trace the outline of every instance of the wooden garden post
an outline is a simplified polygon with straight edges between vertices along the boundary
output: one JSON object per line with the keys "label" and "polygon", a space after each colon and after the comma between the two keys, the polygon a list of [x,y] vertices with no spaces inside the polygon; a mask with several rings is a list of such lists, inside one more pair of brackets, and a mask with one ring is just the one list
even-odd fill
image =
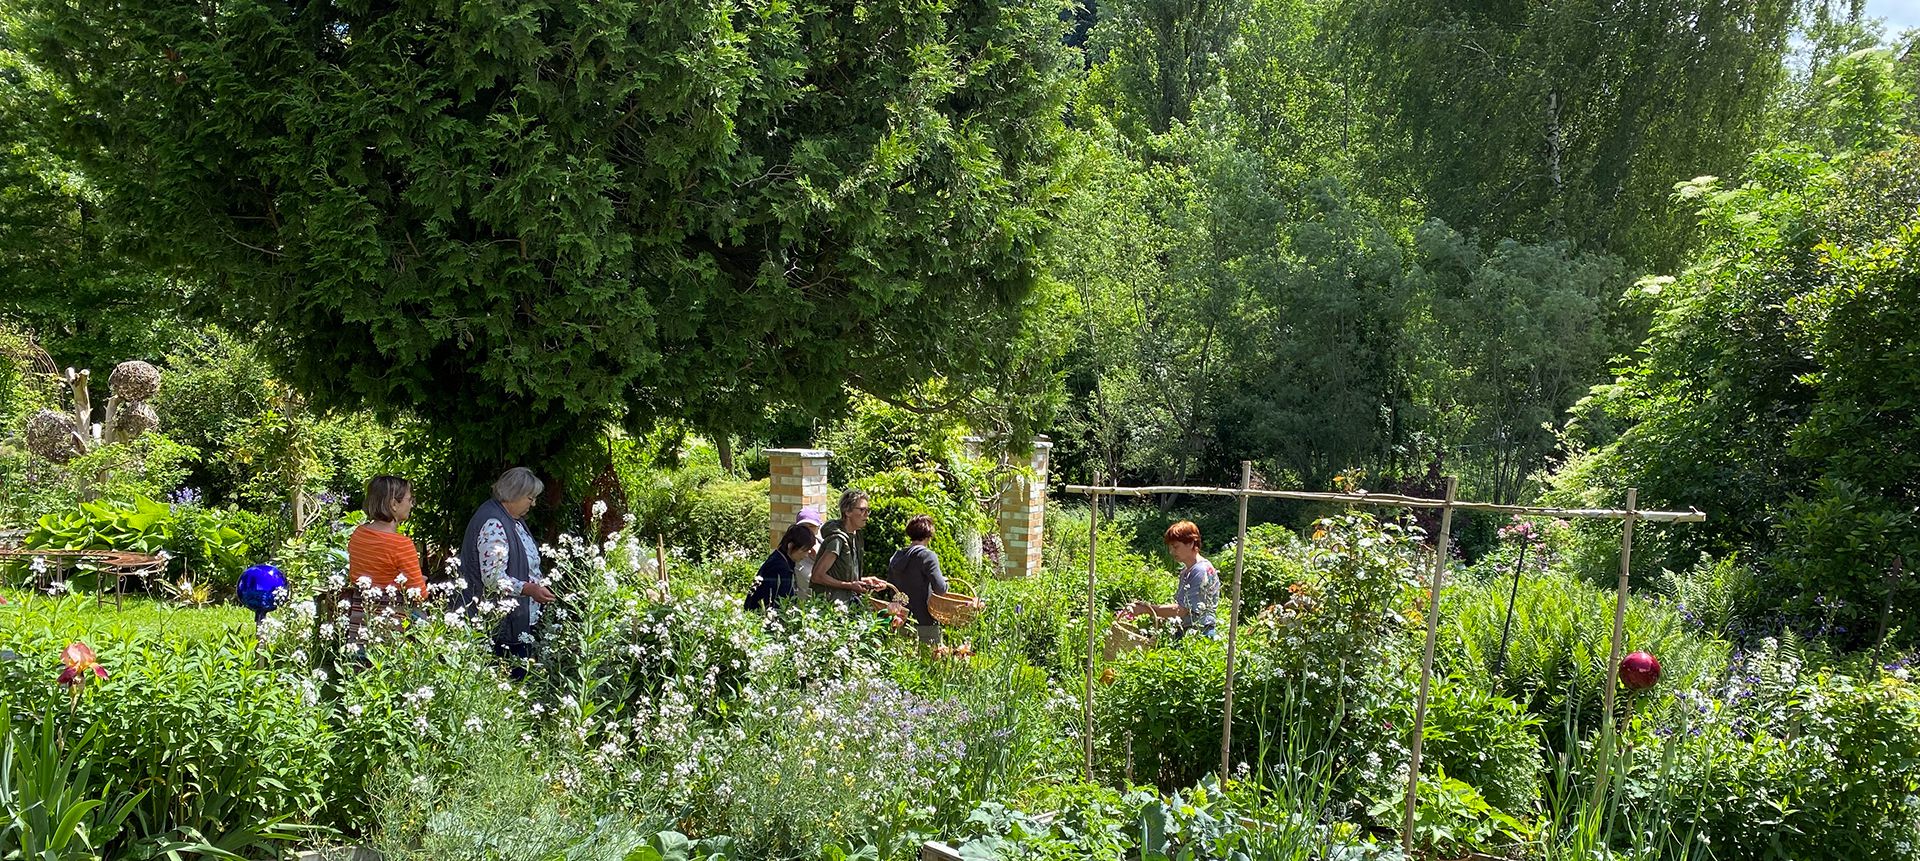
{"label": "wooden garden post", "polygon": [[1413,855],[1414,827],[1425,718],[1427,710],[1436,642],[1440,601],[1450,549],[1450,528],[1457,487],[1457,478],[1448,477],[1446,487],[1427,610],[1425,643],[1410,748],[1411,754],[1402,834],[1403,854],[1410,859]]}
{"label": "wooden garden post", "polygon": [[[1087,621],[1087,663],[1085,679],[1085,695],[1083,705],[1083,742],[1087,780],[1093,779],[1094,756],[1093,696],[1096,667],[1095,635],[1096,615],[1096,555],[1100,495],[1097,489],[1089,494],[1089,551],[1085,610]],[[1096,487],[1101,483],[1101,477],[1096,473],[1094,483]]]}
{"label": "wooden garden post", "polygon": [[1224,703],[1222,730],[1220,784],[1224,786],[1230,774],[1230,749],[1233,717],[1236,663],[1237,627],[1240,614],[1242,581],[1249,505],[1248,492],[1251,488],[1251,461],[1242,461],[1238,513],[1238,525],[1234,566],[1229,607]]}
{"label": "wooden garden post", "polygon": [[1624,626],[1629,594],[1629,578],[1632,542],[1637,504],[1637,488],[1628,488],[1623,529],[1618,580],[1606,685],[1603,691],[1603,720],[1609,737],[1612,731],[1616,688],[1618,684],[1618,671],[1624,645]]}
{"label": "wooden garden post", "polygon": [[1623,523],[1620,565],[1616,594],[1616,602],[1605,686],[1603,690],[1603,712],[1599,750],[1599,768],[1591,795],[1588,815],[1596,815],[1604,802],[1612,773],[1612,757],[1616,732],[1614,713],[1619,664],[1624,644],[1624,625],[1628,599],[1631,547],[1637,503],[1637,488],[1628,488]]}

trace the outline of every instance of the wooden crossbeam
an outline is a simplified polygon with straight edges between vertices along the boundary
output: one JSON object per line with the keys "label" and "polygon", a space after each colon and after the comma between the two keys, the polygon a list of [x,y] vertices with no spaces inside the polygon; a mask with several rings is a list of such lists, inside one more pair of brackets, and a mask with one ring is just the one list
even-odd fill
{"label": "wooden crossbeam", "polygon": [[[1172,494],[1211,496],[1263,498],[1326,502],[1335,504],[1409,508],[1448,508],[1446,500],[1383,493],[1355,492],[1316,492],[1183,486],[1117,487],[1068,484],[1063,490],[1071,494],[1133,497]],[[1668,511],[1543,507],[1455,501],[1450,506],[1457,511],[1473,511],[1568,518],[1611,519],[1679,523],[1705,522],[1707,514],[1698,510]]]}

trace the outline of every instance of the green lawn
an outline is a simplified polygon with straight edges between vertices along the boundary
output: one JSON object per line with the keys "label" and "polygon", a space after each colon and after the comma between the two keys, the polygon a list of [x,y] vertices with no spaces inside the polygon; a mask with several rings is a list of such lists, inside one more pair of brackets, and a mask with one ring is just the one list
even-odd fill
{"label": "green lawn", "polygon": [[83,639],[93,642],[141,637],[181,640],[218,640],[229,631],[251,633],[254,618],[249,610],[237,606],[183,607],[145,597],[126,596],[123,608],[116,610],[110,597],[98,607],[92,594],[56,597],[18,589],[0,588],[0,631],[8,632],[1,639],[15,639],[18,635],[44,631],[60,639]]}

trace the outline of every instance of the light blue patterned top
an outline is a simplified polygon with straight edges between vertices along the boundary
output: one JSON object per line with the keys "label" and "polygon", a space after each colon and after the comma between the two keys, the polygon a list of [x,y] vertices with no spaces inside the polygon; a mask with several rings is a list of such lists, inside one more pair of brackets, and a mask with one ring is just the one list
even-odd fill
{"label": "light blue patterned top", "polygon": [[1203,557],[1199,557],[1181,573],[1175,597],[1176,604],[1187,611],[1188,615],[1183,630],[1196,632],[1210,638],[1215,636],[1216,611],[1221,589],[1221,581],[1217,571],[1211,562]]}

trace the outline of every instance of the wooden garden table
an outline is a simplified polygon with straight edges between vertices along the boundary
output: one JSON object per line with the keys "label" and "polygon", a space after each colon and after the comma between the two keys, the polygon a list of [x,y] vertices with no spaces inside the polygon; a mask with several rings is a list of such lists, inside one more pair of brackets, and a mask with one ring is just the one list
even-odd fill
{"label": "wooden garden table", "polygon": [[[42,559],[53,563],[56,574],[63,575],[68,569],[81,564],[91,564],[102,577],[112,577],[116,610],[123,609],[124,583],[130,577],[144,581],[165,571],[167,559],[161,556],[123,551],[97,550],[30,549],[18,547],[0,547],[0,561],[15,559]],[[46,582],[42,573],[37,572],[34,579],[34,589],[45,588]],[[96,588],[96,605],[104,605],[106,588]]]}

